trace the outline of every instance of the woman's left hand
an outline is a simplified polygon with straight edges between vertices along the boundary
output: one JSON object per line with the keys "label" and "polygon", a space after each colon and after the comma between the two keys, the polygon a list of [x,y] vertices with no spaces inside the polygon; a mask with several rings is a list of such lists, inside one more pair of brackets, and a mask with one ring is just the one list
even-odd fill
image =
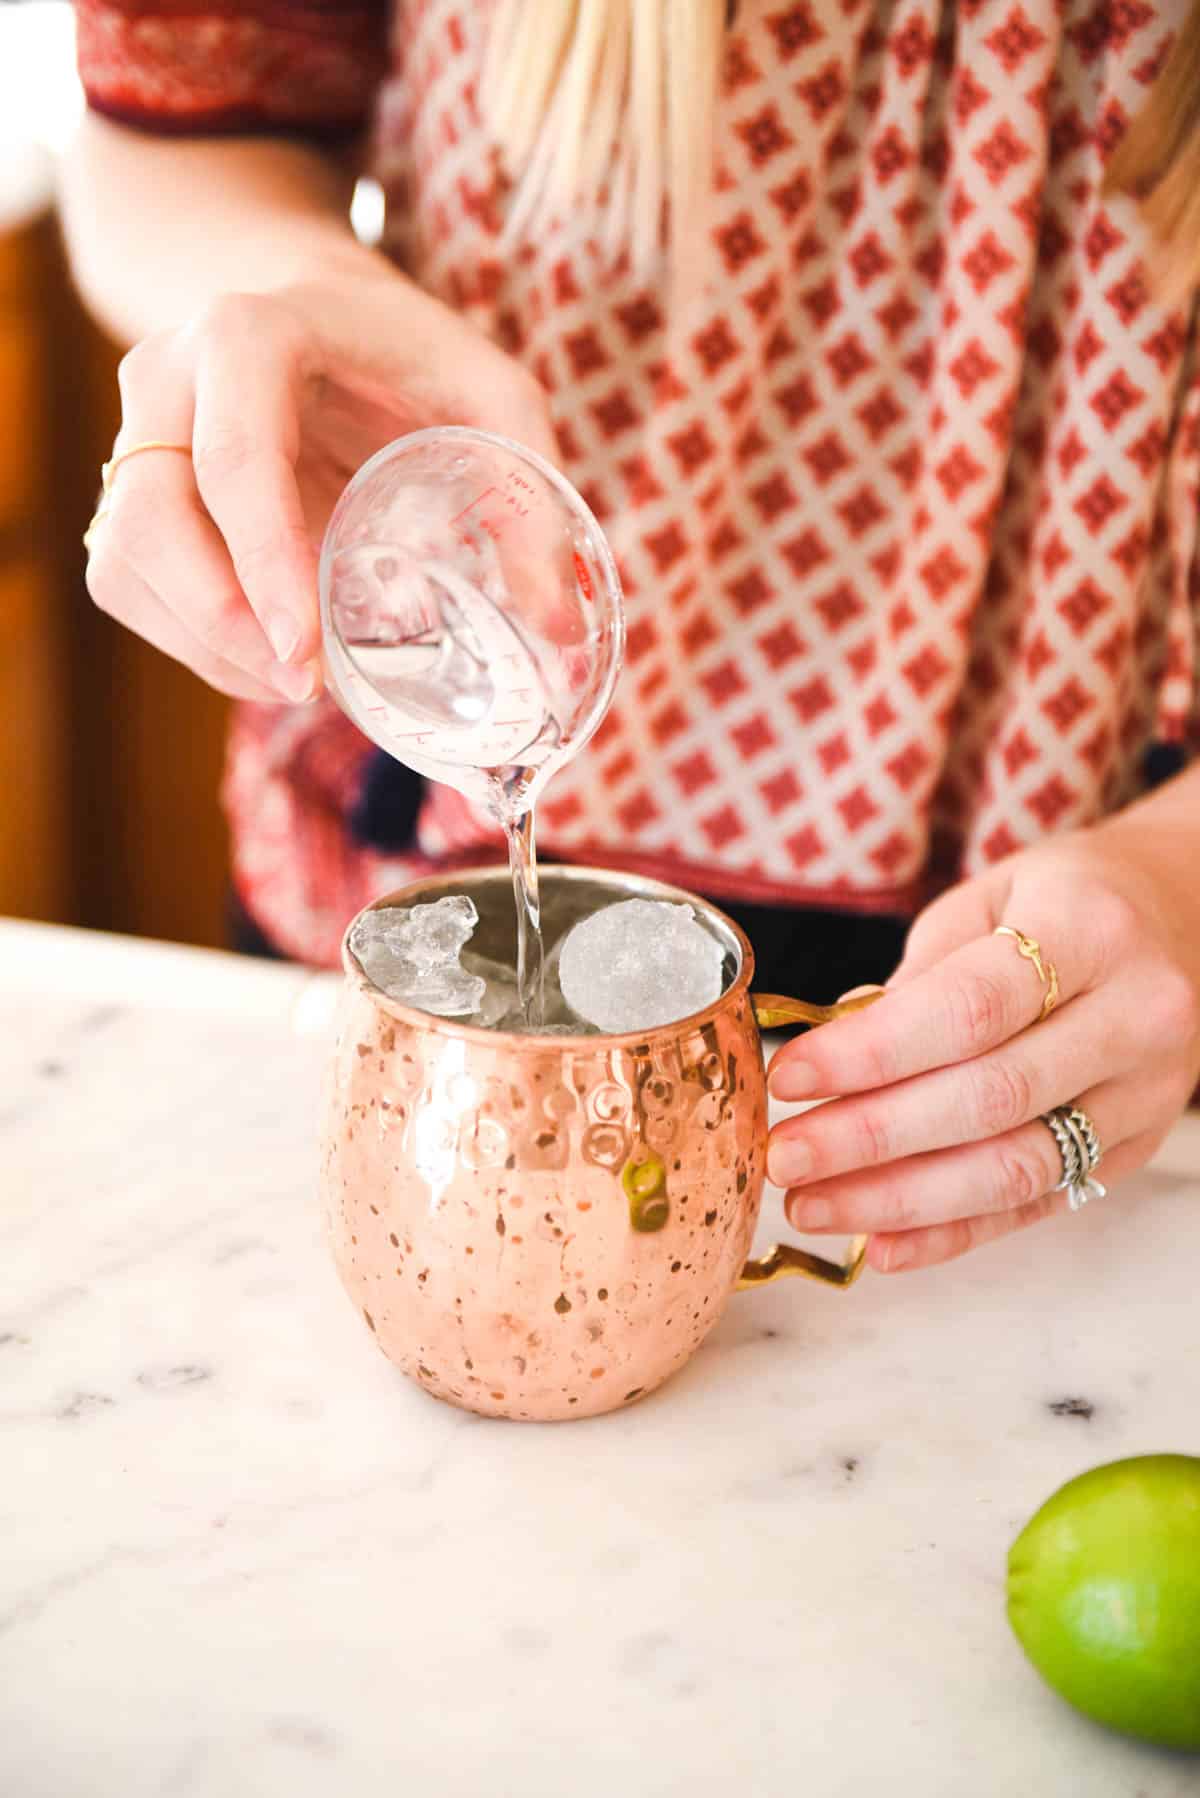
{"label": "woman's left hand", "polygon": [[[1060,1152],[1041,1115],[1059,1105],[1079,1105],[1093,1120],[1104,1151],[1097,1176],[1110,1190],[1149,1159],[1196,1089],[1200,1068],[1200,905],[1194,848],[1162,831],[1139,831],[1135,813],[1022,852],[938,898],[915,920],[900,967],[877,1004],[791,1041],[773,1057],[769,1087],[779,1100],[833,1099],[774,1128],[768,1151],[769,1178],[788,1190],[787,1211],[794,1226],[805,1233],[870,1234],[869,1264],[881,1271],[916,1268],[946,1260],[1065,1208]],[[1042,1020],[1043,984],[1011,936],[992,934],[1003,923],[1036,940],[1059,974],[1059,1007]]]}

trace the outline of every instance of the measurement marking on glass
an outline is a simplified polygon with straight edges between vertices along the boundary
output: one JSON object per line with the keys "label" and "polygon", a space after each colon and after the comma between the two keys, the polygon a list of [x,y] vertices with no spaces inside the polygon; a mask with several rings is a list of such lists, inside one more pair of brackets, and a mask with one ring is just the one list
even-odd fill
{"label": "measurement marking on glass", "polygon": [[456,524],[470,512],[473,508],[481,503],[488,495],[497,491],[494,485],[485,489],[456,515],[452,517],[450,521],[451,525]]}

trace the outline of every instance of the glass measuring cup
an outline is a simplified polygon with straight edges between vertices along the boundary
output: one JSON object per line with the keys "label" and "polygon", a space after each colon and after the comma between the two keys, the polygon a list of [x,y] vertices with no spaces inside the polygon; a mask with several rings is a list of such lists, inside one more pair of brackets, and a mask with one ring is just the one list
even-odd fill
{"label": "glass measuring cup", "polygon": [[320,559],[321,615],[327,684],[345,711],[369,739],[421,774],[455,787],[508,825],[525,815],[552,773],[580,749],[605,715],[621,664],[625,629],[620,582],[610,550],[592,513],[568,481],[538,454],[500,437],[463,427],[437,427],[405,436],[378,452],[350,481],[329,522]]}

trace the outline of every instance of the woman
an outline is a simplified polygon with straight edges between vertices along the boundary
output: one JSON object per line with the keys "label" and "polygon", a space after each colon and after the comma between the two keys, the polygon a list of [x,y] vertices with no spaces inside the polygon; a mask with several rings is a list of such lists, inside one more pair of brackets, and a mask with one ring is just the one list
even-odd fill
{"label": "woman", "polygon": [[[1144,1162],[1189,1098],[1200,1063],[1200,771],[1184,766],[1195,739],[1200,383],[1190,291],[1200,240],[1200,13],[1098,0],[602,0],[404,0],[390,22],[368,3],[177,7],[168,0],[79,0],[80,62],[93,113],[68,170],[64,209],[79,282],[98,314],[127,341],[117,465],[91,543],[89,586],[98,603],[238,700],[227,783],[241,901],[278,951],[327,963],[354,908],[437,858],[479,854],[489,827],[449,791],[413,792],[318,693],[314,545],[346,477],[381,443],[413,427],[451,421],[500,430],[556,458],[592,502],[620,557],[629,599],[629,660],[612,714],[589,751],[557,778],[539,814],[546,853],[663,873],[748,913],[769,983],[808,989],[814,958],[843,986],[894,965],[905,920],[916,917],[885,1001],[782,1050],[772,1072],[779,1097],[845,1096],[774,1131],[769,1164],[803,1229],[872,1232],[876,1268],[927,1266],[1093,1195],[1098,1147],[1110,1185]],[[370,117],[373,166],[388,195],[385,253],[356,243],[346,224],[348,143]],[[1149,190],[1143,214],[1108,192],[1116,177]],[[1167,245],[1167,285],[1147,282],[1158,238]]]}

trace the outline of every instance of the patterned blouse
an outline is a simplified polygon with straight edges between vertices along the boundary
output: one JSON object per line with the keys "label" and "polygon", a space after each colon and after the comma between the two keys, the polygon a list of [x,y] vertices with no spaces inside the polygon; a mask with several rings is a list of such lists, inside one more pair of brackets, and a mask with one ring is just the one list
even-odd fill
{"label": "patterned blouse", "polygon": [[[1100,198],[1104,163],[1159,67],[1187,0],[741,0],[725,46],[707,281],[684,309],[668,318],[660,292],[600,260],[595,219],[582,205],[513,257],[498,249],[509,189],[475,101],[491,0],[401,0],[392,13],[357,0],[78,0],[80,66],[92,107],[151,130],[352,133],[369,120],[372,166],[388,197],[387,243],[400,265],[537,372],[552,405],[563,465],[609,532],[629,597],[628,661],[610,716],[588,749],[553,781],[538,814],[544,854],[661,874],[715,898],[866,913],[908,913],[934,889],[1050,832],[1081,825],[1126,802],[1196,744],[1200,386],[1195,314],[1157,304],[1142,275],[1143,236],[1128,203]],[[453,791],[430,787],[407,805],[402,784],[329,701],[303,710],[237,708],[226,780],[240,899],[265,934],[287,954],[328,964],[353,910],[432,864],[495,853],[496,832]]]}

